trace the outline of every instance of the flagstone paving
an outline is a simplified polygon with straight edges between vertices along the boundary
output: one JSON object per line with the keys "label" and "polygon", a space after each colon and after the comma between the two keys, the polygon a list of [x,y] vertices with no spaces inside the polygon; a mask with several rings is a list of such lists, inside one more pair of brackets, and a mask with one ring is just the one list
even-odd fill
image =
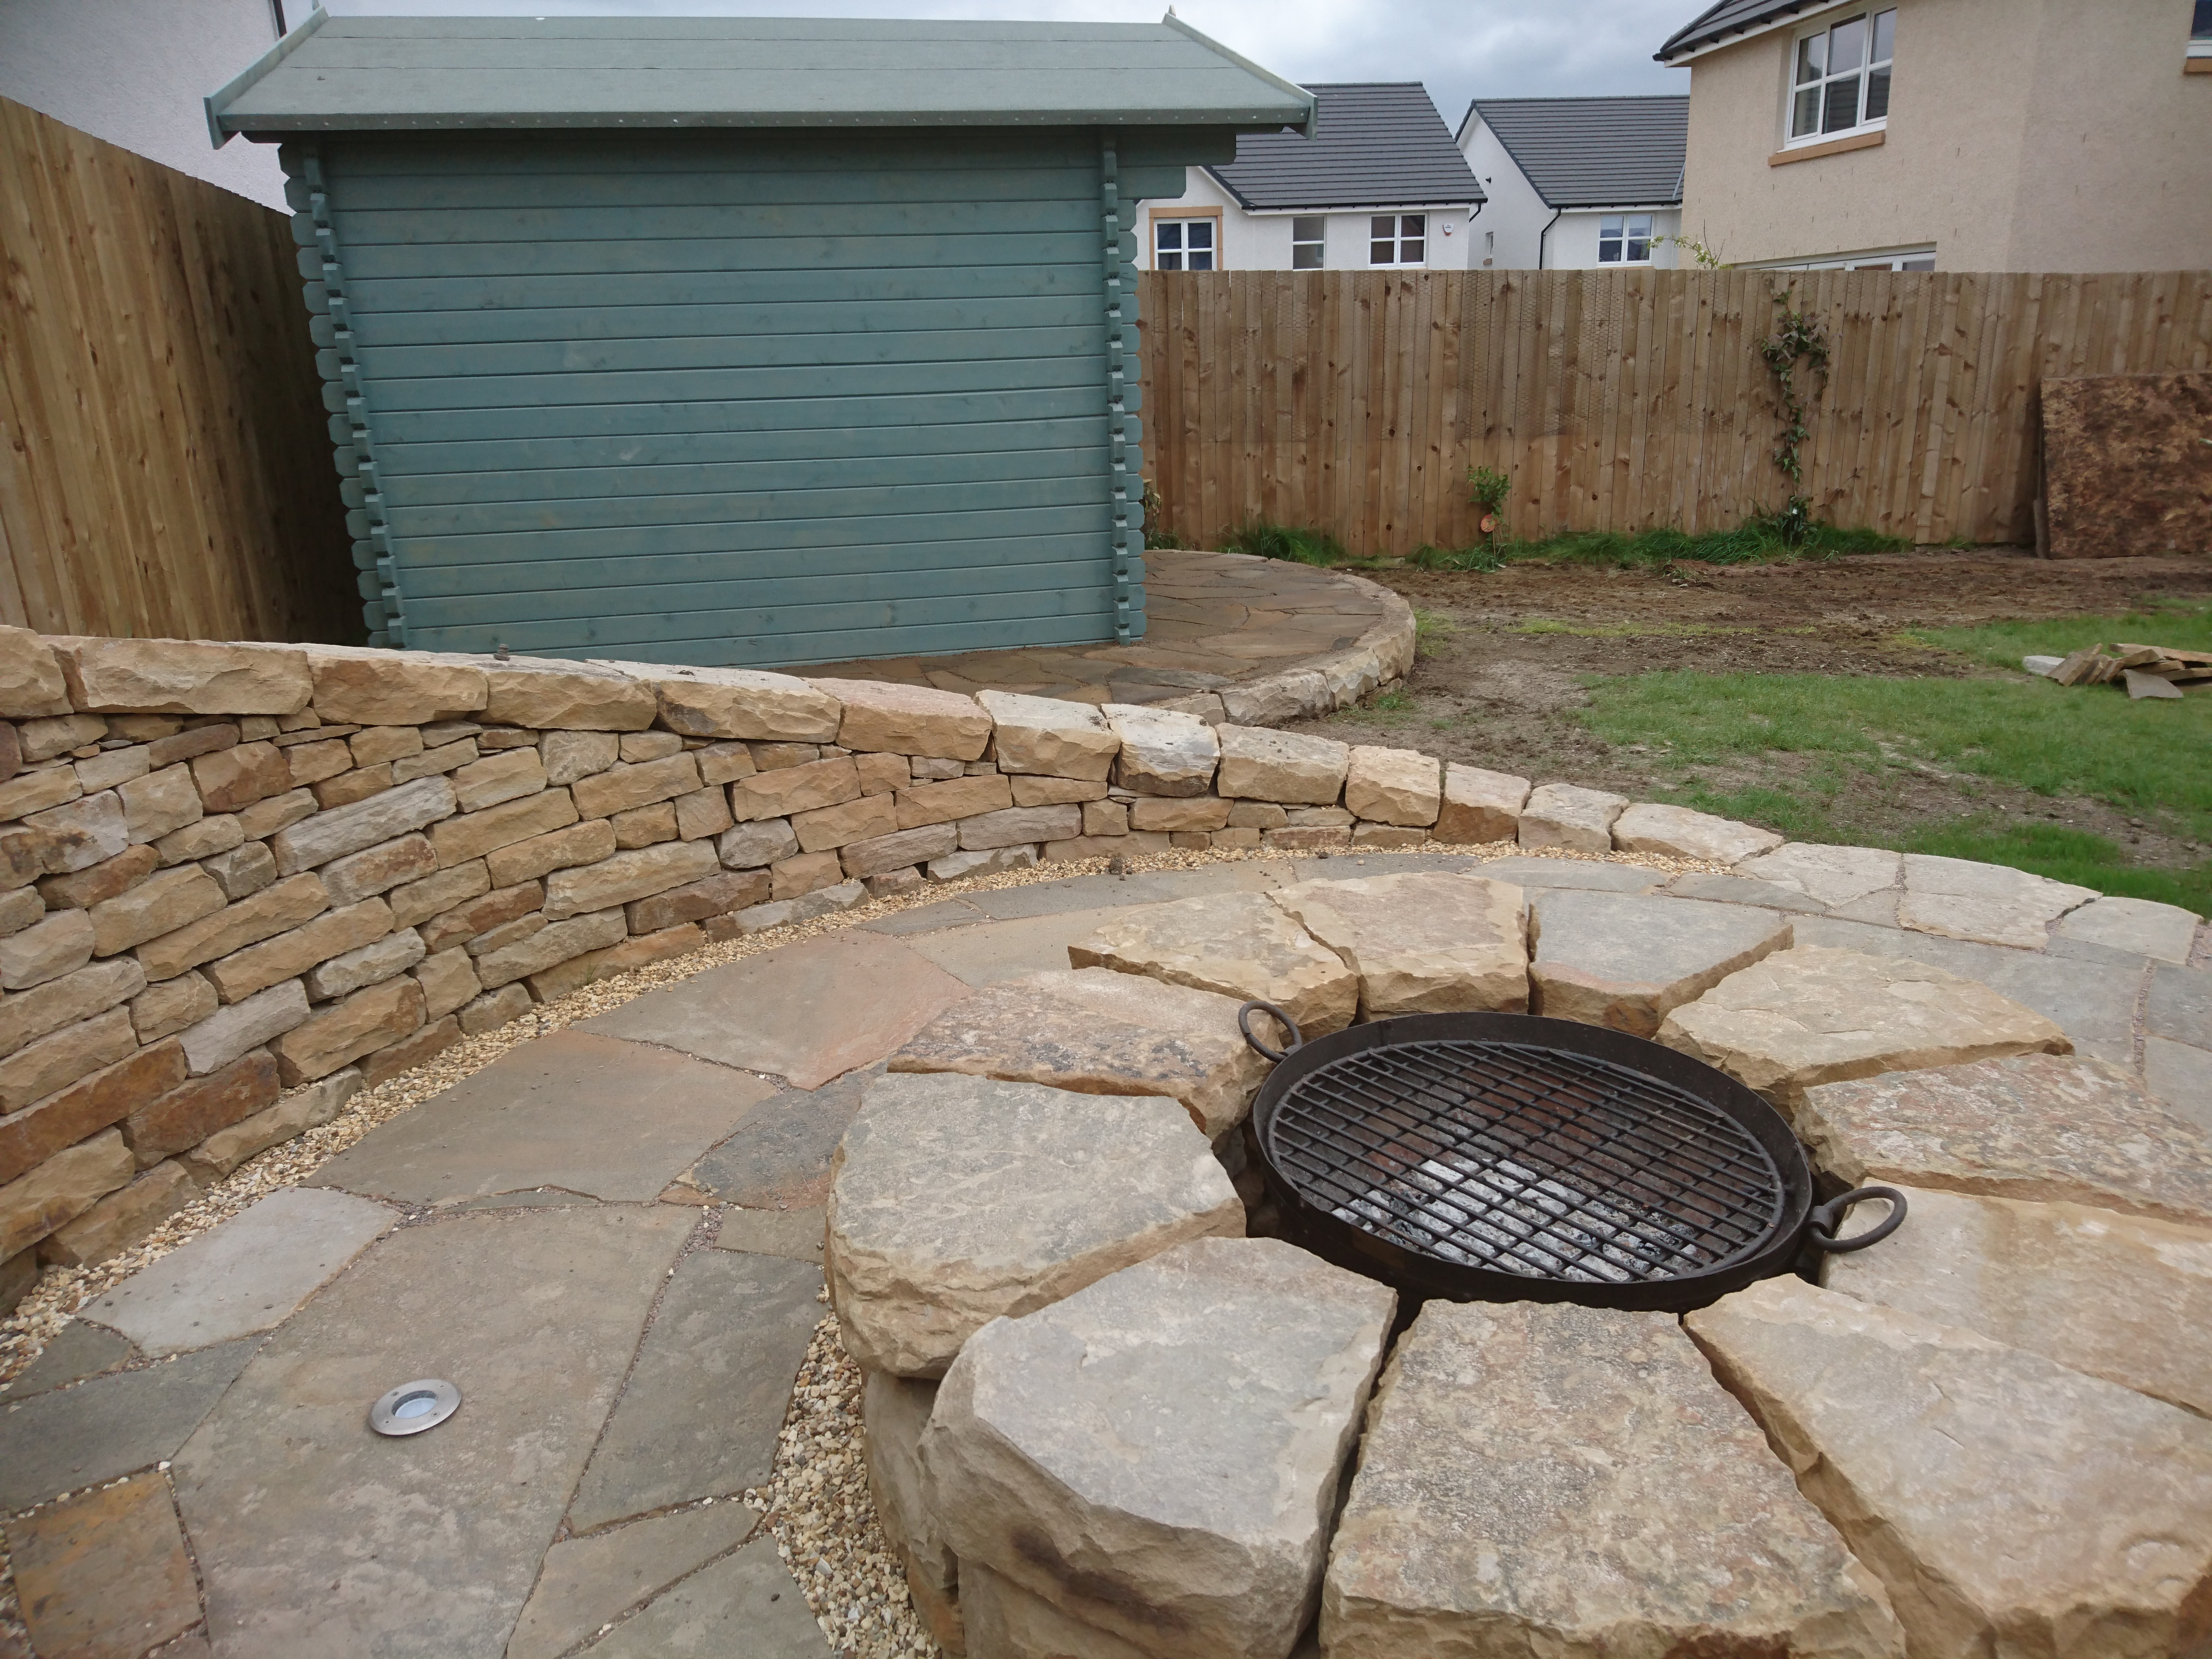
{"label": "flagstone paving", "polygon": [[[867,1084],[900,1046],[973,988],[1067,963],[1067,947],[1132,907],[1365,876],[1462,868],[1523,887],[1540,914],[1548,893],[1631,894],[1659,927],[1677,899],[1752,907],[1805,945],[1910,957],[1981,982],[2057,1022],[2079,1050],[2174,1087],[2167,1103],[2212,1126],[2212,974],[2173,962],[2174,945],[2103,928],[2062,933],[2035,951],[1899,927],[1897,896],[1779,861],[1774,881],[1552,859],[1376,854],[1067,879],[965,895],[720,967],[532,1042],[378,1128],[315,1173],[313,1187],[277,1192],[138,1273],[84,1312],[0,1398],[0,1503],[38,1649],[140,1657],[135,1633],[184,1630],[210,1655],[538,1659],[701,1654],[823,1659],[833,1652],[757,1515],[733,1498],[762,1481],[816,1320],[829,1163]],[[460,1411],[428,1434],[382,1440],[365,1427],[368,1403],[394,1384],[434,1376],[459,1386]],[[149,1589],[83,1635],[83,1587],[128,1558]],[[129,1474],[119,1497],[86,1507],[85,1489]],[[198,1581],[168,1570],[186,1540]]]}
{"label": "flagstone paving", "polygon": [[1080,646],[876,659],[823,666],[813,672],[826,677],[888,680],[967,692],[992,689],[1085,702],[1151,703],[1212,691],[1299,665],[1312,657],[1351,647],[1393,614],[1395,597],[1379,586],[1335,572],[1217,552],[1152,550],[1146,555],[1146,635],[1131,646]]}

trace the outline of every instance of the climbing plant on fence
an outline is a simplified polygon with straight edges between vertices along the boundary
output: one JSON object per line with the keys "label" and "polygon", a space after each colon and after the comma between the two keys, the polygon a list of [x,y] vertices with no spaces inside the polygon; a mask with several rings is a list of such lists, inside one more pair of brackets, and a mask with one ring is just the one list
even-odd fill
{"label": "climbing plant on fence", "polygon": [[1793,545],[1802,541],[1813,527],[1810,499],[1802,489],[1805,465],[1804,447],[1811,434],[1806,420],[1811,404],[1817,399],[1829,374],[1830,348],[1825,328],[1808,311],[1795,308],[1790,289],[1770,289],[1770,295],[1780,313],[1777,332],[1759,342],[1758,349],[1775,380],[1784,426],[1773,455],[1776,466],[1790,480],[1792,492],[1783,508],[1771,520],[1774,527]]}

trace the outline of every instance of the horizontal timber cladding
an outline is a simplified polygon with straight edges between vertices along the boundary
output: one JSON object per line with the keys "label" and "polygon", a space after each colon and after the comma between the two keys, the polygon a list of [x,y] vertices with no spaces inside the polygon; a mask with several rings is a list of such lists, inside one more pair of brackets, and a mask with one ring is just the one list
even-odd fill
{"label": "horizontal timber cladding", "polygon": [[1213,135],[1079,130],[1007,132],[331,135],[285,145],[306,291],[369,623],[380,641],[419,648],[757,665],[1133,638],[1144,633],[1132,202],[1181,191],[1183,164],[1220,145]]}

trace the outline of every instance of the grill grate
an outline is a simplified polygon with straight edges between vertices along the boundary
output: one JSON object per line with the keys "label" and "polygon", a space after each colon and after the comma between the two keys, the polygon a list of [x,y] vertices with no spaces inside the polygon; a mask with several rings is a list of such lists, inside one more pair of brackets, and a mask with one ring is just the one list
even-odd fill
{"label": "grill grate", "polygon": [[1787,1194],[1772,1157],[1736,1119],[1686,1090],[1589,1054],[1518,1043],[1443,1041],[1387,1045],[1347,1054],[1297,1080],[1273,1114],[1267,1129],[1271,1161],[1308,1203],[1371,1234],[1440,1261],[1539,1278],[1622,1285],[1722,1267],[1757,1250],[1781,1224]]}

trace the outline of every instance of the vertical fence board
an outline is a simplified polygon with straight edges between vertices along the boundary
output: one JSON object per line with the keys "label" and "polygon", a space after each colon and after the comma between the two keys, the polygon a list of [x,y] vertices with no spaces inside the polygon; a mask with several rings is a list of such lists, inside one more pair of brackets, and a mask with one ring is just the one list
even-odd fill
{"label": "vertical fence board", "polygon": [[[1507,526],[1522,537],[1583,529],[1726,528],[1780,503],[1788,489],[1773,465],[1779,410],[1757,345],[1774,329],[1773,292],[1785,282],[1828,331],[1832,369],[1813,408],[1805,488],[1825,518],[1923,540],[2022,541],[2031,536],[2039,384],[2049,375],[2212,368],[2212,273],[2097,274],[1684,271],[1146,273],[1150,454],[1170,530],[1203,545],[1253,514],[1332,530],[1359,553],[1405,553],[1425,543],[1463,546],[1476,532],[1462,480],[1470,465],[1498,466],[1513,477]],[[26,532],[3,522],[0,543]]]}
{"label": "vertical fence board", "polygon": [[339,641],[359,632],[354,578],[289,222],[286,216],[0,99],[0,234],[9,270],[0,302],[0,621],[57,634]]}

